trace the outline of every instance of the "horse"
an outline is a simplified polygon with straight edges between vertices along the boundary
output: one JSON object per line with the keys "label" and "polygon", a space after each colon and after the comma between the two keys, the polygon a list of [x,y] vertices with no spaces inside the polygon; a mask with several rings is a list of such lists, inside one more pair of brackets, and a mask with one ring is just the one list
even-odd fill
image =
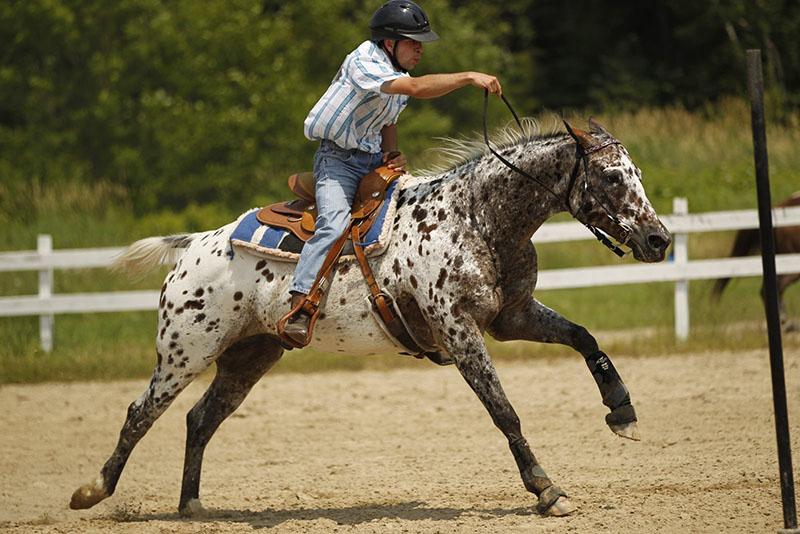
{"label": "horse", "polygon": [[[391,293],[416,337],[439,351],[438,364],[454,364],[507,440],[526,490],[537,496],[536,509],[543,516],[564,516],[577,509],[563,490],[554,484],[538,462],[521,431],[520,420],[504,392],[484,340],[484,332],[499,340],[525,340],[568,345],[582,355],[608,409],[604,422],[619,436],[638,441],[637,419],[628,390],[611,361],[588,330],[540,303],[533,295],[537,279],[537,254],[530,238],[551,215],[565,211],[628,247],[637,261],[662,262],[671,238],[646,196],[638,169],[624,146],[601,125],[590,119],[588,131],[572,128],[544,133],[528,119],[522,132],[508,127],[493,139],[504,164],[479,141],[462,140],[451,151],[452,160],[446,167],[417,176],[406,175],[399,186],[391,241],[381,255],[370,260],[377,280]],[[127,270],[146,270],[161,263],[174,264],[160,291],[156,345],[157,362],[147,389],[131,403],[115,449],[95,479],[74,491],[69,507],[85,510],[112,495],[131,451],[155,421],[191,381],[216,361],[216,375],[205,393],[186,415],[187,439],[178,513],[186,517],[204,511],[199,496],[203,451],[220,424],[235,411],[257,381],[280,359],[284,351],[275,326],[290,307],[289,285],[295,265],[284,261],[275,261],[231,247],[229,240],[235,222],[215,230],[142,239],[129,246],[116,263]],[[358,269],[345,262],[338,265],[311,343],[325,349],[356,355],[401,353],[366,310],[367,287]]]}
{"label": "horse", "polygon": [[[775,254],[783,254],[800,253],[800,226],[775,227],[774,234]],[[750,255],[760,251],[760,235],[758,229],[746,229],[737,231],[729,257],[740,257]],[[800,280],[800,273],[789,273],[778,276],[778,299],[781,324],[785,332],[800,331],[800,324],[790,319],[787,315],[783,299],[786,289],[792,284]],[[730,281],[730,278],[722,278],[716,280],[712,288],[711,296],[713,301],[718,302],[724,290]],[[800,206],[800,192],[796,192],[788,198],[779,203],[776,207],[789,207]],[[762,301],[764,298],[764,288],[762,285],[761,292]]]}

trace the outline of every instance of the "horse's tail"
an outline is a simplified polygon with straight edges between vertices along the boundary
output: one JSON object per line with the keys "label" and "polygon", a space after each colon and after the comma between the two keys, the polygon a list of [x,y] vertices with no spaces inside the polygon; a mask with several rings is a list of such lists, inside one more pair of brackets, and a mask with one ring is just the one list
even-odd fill
{"label": "horse's tail", "polygon": [[[729,257],[739,257],[746,256],[760,249],[760,237],[758,229],[748,229],[737,232],[731,252]],[[731,279],[729,278],[721,278],[716,280],[712,290],[712,299],[716,301],[719,299],[723,291]]]}
{"label": "horse's tail", "polygon": [[114,271],[126,273],[135,277],[144,275],[159,265],[171,265],[177,261],[194,238],[194,234],[179,234],[167,236],[149,237],[136,241],[116,256],[110,268]]}

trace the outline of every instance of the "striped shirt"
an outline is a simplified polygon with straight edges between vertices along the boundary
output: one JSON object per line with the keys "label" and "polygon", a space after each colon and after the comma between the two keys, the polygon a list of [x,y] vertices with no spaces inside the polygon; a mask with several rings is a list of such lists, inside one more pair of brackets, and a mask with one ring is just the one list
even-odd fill
{"label": "striped shirt", "polygon": [[384,51],[371,41],[365,41],[346,57],[331,85],[311,110],[304,123],[304,135],[311,140],[330,140],[345,149],[357,149],[371,153],[381,152],[381,130],[385,125],[395,124],[401,111],[405,108],[409,97],[405,95],[381,93],[380,88],[383,83],[409,75],[395,69]]}

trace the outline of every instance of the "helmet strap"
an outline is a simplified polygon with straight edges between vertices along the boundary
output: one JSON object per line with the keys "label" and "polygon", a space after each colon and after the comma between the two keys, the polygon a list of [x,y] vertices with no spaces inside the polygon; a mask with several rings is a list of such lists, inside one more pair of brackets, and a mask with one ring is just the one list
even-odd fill
{"label": "helmet strap", "polygon": [[407,73],[407,70],[402,67],[399,63],[396,56],[397,50],[398,45],[400,41],[395,39],[391,52],[386,45],[386,40],[382,40],[382,47],[389,57],[392,64],[396,69],[404,73]]}

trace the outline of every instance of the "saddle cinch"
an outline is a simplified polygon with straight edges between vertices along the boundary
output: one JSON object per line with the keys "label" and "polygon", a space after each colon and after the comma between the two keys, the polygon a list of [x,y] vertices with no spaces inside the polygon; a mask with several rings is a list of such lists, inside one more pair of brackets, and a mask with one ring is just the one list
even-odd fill
{"label": "saddle cinch", "polygon": [[[370,291],[369,299],[372,311],[383,331],[409,354],[420,358],[427,357],[439,364],[450,364],[435,349],[420,342],[411,332],[392,296],[379,287],[370,267],[360,238],[367,233],[374,223],[389,186],[403,174],[382,165],[362,178],[354,199],[349,226],[332,246],[307,297],[296,306],[277,323],[278,333],[286,349],[301,348],[310,342],[315,324],[320,314],[320,306],[335,271],[335,267],[347,244],[351,246]],[[304,242],[313,236],[317,212],[315,204],[315,182],[312,172],[293,174],[288,180],[289,188],[300,198],[270,205],[258,211],[257,220],[264,224],[288,230]],[[308,335],[301,345],[283,334],[288,320],[301,309],[310,316]]]}

